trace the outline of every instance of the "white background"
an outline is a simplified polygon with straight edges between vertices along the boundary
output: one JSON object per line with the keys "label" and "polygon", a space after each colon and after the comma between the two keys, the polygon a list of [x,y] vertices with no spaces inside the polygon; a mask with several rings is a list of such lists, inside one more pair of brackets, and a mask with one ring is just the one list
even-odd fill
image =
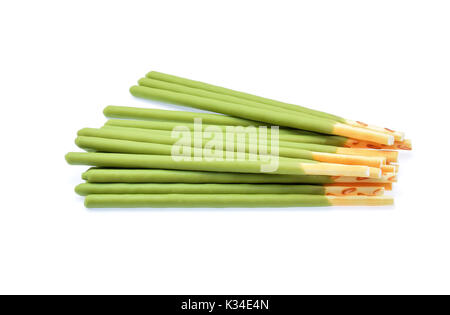
{"label": "white background", "polygon": [[[5,293],[286,294],[316,293],[450,293],[450,220],[448,168],[448,120],[450,100],[450,6],[448,1],[148,1],[1,1],[0,8],[0,84],[1,131],[0,292]],[[66,165],[64,158],[66,152],[77,150],[73,142],[78,128],[100,126],[105,120],[101,110],[107,105],[155,106],[154,104],[131,97],[127,89],[149,70],[156,70],[313,107],[347,117],[402,130],[413,140],[414,152],[401,154],[400,180],[394,191],[396,206],[387,208],[176,210],[87,210],[73,190],[85,168]]]}

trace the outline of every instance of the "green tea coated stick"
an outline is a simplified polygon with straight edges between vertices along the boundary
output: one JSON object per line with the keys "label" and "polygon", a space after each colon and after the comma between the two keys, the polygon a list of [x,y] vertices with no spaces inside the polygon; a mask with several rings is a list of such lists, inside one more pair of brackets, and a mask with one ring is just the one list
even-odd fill
{"label": "green tea coated stick", "polygon": [[146,75],[147,78],[154,79],[198,89],[212,92],[217,94],[228,95],[233,97],[247,100],[270,105],[276,107],[278,107],[312,115],[341,122],[345,122],[344,118],[323,112],[304,107],[298,105],[290,104],[262,97],[217,86],[184,78],[162,73],[153,70]]}
{"label": "green tea coated stick", "polygon": [[[305,159],[342,164],[365,165],[375,167],[379,167],[385,162],[385,158],[379,157],[363,156],[366,154],[373,154],[366,150],[353,152],[346,148],[340,148],[335,146],[308,144],[286,141],[279,141],[278,146],[278,155],[284,157]],[[163,131],[144,129],[117,127],[115,126],[101,129],[87,128],[81,129],[78,133],[79,136],[83,136],[116,139],[172,145],[179,140],[174,138],[169,131]],[[250,153],[271,154],[272,150],[270,139],[264,143],[260,142],[250,145],[250,138],[241,133],[233,136],[234,145],[233,149],[227,146],[229,137],[222,139],[222,151],[231,151],[244,151]],[[190,146],[199,148],[203,147],[210,140],[199,137],[195,137],[195,132],[190,139]],[[117,152],[160,154],[166,155],[169,151],[167,147],[164,154],[152,151],[145,152],[137,151],[123,151],[127,148],[125,147],[118,147]],[[115,152],[110,149],[105,149],[104,152]],[[98,149],[97,151],[103,151]]]}
{"label": "green tea coated stick", "polygon": [[[182,126],[194,132],[194,124],[184,123],[158,122],[150,121],[124,120],[112,119],[107,121],[104,127],[117,127],[141,129],[156,130],[164,131],[168,132],[173,130],[174,128]],[[283,141],[307,143],[312,143],[329,145],[340,146],[344,145],[348,139],[344,137],[337,136],[313,135],[300,134],[283,129],[279,129],[279,139]],[[202,131],[211,130],[212,128],[220,130],[225,133],[229,129],[237,126],[212,125],[208,125],[202,124]],[[237,128],[233,129],[235,133],[245,133],[247,128],[243,126],[243,130]],[[271,129],[267,128],[267,136],[270,140],[271,133]]]}
{"label": "green tea coated stick", "polygon": [[262,102],[258,102],[225,94],[217,93],[202,89],[188,87],[184,85],[176,84],[164,81],[147,78],[143,78],[138,81],[138,85],[153,88],[160,89],[207,98],[238,104],[250,106],[260,110],[261,108],[274,111],[284,112],[288,114],[295,115],[299,114],[311,116],[313,119],[318,117],[336,122],[336,119],[328,117],[322,117],[315,114],[311,114],[312,110],[305,111],[303,107],[292,105],[292,108],[270,105]]}
{"label": "green tea coated stick", "polygon": [[[163,123],[159,122],[132,120],[110,119],[100,128],[124,128],[146,130],[154,132],[159,132],[170,133],[174,130],[180,130],[180,129],[193,132],[196,131],[204,133],[209,131],[220,132],[224,134],[228,133],[235,134],[243,134],[256,133],[259,137],[259,134],[266,135],[269,140],[272,133],[271,128],[264,129],[257,126],[237,127],[239,126],[207,125],[202,124],[198,125],[186,123]],[[317,141],[310,143],[315,143],[318,141],[327,141],[335,143],[344,143],[338,140],[333,138],[340,138],[342,137],[330,136],[308,135],[294,134],[290,132],[283,132],[286,130],[278,130],[279,138],[288,141],[298,142],[311,141]]]}
{"label": "green tea coated stick", "polygon": [[[138,141],[149,142],[149,139],[154,139],[160,136],[164,139],[166,137],[172,138],[172,132],[167,130],[161,130],[127,127],[122,127],[108,124],[99,129],[91,128],[87,128],[81,129],[77,134],[81,136],[94,136]],[[315,136],[311,136],[307,135],[303,136],[283,135],[279,135],[279,146],[284,147],[290,147],[301,149],[301,145],[296,147],[296,143],[304,143],[319,144],[328,146],[339,147],[340,139],[333,139],[333,136],[326,138]],[[244,142],[248,143],[249,137],[247,134],[243,140],[243,132],[236,132],[234,135],[235,142]],[[269,131],[266,138],[268,147],[270,146],[272,134]],[[325,146],[326,152],[330,151],[331,148]],[[223,136],[226,140],[226,131]],[[173,143],[174,139],[170,142],[163,142],[166,143]],[[262,139],[261,138],[257,132],[258,139]],[[101,129],[101,136],[99,134]],[[193,138],[196,135],[192,135]],[[316,152],[322,152],[321,150]]]}
{"label": "green tea coated stick", "polygon": [[[110,132],[106,135],[105,131],[100,128],[95,137],[87,136],[81,136],[77,137],[75,142],[79,147],[89,151],[107,152],[116,153],[151,154],[162,155],[174,155],[173,150],[183,149],[183,156],[211,157],[215,159],[219,156],[224,159],[232,155],[234,158],[238,158],[240,154],[244,154],[246,160],[253,154],[255,160],[259,159],[255,154],[265,156],[274,154],[271,147],[255,144],[250,146],[249,141],[245,142],[233,142],[233,148],[224,139],[219,143],[223,146],[210,151],[204,151],[203,146],[202,139],[196,140],[189,137],[189,144],[184,144],[177,149],[174,145],[177,140],[169,136],[165,136],[160,134],[152,135],[152,138],[147,138],[147,142],[123,140],[123,138],[135,139],[133,131],[131,131],[128,137],[125,131],[115,137],[120,139],[114,139]],[[346,155],[341,155],[324,153],[286,147],[278,147],[275,153],[281,159],[295,159],[299,162],[304,162],[306,163],[314,161],[321,162],[354,165],[365,165],[373,167],[380,167],[386,160],[378,157],[365,157]],[[105,130],[111,132],[115,130]]]}
{"label": "green tea coated stick", "polygon": [[178,183],[172,184],[150,183],[135,184],[123,183],[98,184],[92,183],[85,183],[78,185],[75,189],[76,193],[83,196],[94,194],[301,194],[322,195],[326,194],[326,187],[317,185],[288,185],[266,184],[190,184]]}
{"label": "green tea coated stick", "polygon": [[[379,151],[363,149],[357,149],[345,148],[334,146],[295,142],[289,141],[279,141],[280,156],[295,158],[306,158],[310,159],[310,156],[306,157],[305,152],[297,151],[296,150],[308,151],[313,152],[314,159],[318,161],[337,163],[341,164],[366,165],[374,167],[379,167],[386,159],[390,162],[396,162],[398,154],[396,151]],[[98,129],[86,128],[79,131],[79,135],[93,136],[122,139],[128,140],[166,144],[173,144],[176,140],[162,131],[151,131],[142,129],[113,127],[115,128],[106,128]],[[236,136],[235,143],[249,143],[248,139],[243,140]],[[271,152],[261,145],[260,150],[266,149],[268,151],[262,151],[263,155]],[[194,143],[196,147],[200,147],[199,145],[200,141],[192,141],[191,137],[191,143]],[[341,155],[340,157],[336,156],[331,156],[322,153],[329,153]],[[267,141],[267,146],[270,147],[270,141]],[[349,154],[352,157],[344,157]]]}
{"label": "green tea coated stick", "polygon": [[[88,151],[92,151],[116,153],[148,154],[157,155],[172,155],[172,150],[173,146],[169,144],[165,144],[133,141],[107,138],[78,136],[75,141],[77,146]],[[286,148],[286,152],[294,155],[295,154],[300,156],[295,157],[298,162],[313,163],[314,161],[313,157],[308,151],[304,151]],[[237,150],[225,151],[227,150],[217,150],[214,154],[220,154],[222,158],[230,157],[230,151],[237,159]],[[248,159],[251,154],[248,147],[245,147],[245,159]],[[194,146],[189,146],[190,152],[191,152],[189,156],[194,156],[195,152]],[[280,159],[290,158],[282,155]],[[254,156],[256,160],[259,156]],[[175,140],[171,138],[167,138],[170,140]],[[203,158],[203,151],[201,156]]]}
{"label": "green tea coated stick", "polygon": [[208,194],[212,195],[221,194],[238,194],[242,195],[253,194],[293,194],[316,195],[350,196],[365,195],[372,196],[384,194],[384,188],[380,187],[357,187],[345,185],[339,186],[307,185],[291,185],[269,184],[194,184],[176,183],[172,184],[150,183],[84,183],[77,186],[74,190],[80,195],[85,196],[95,194]]}
{"label": "green tea coated stick", "polygon": [[208,124],[212,124],[236,126],[263,125],[262,123],[244,119],[217,114],[189,112],[185,111],[178,111],[155,109],[140,108],[136,107],[116,106],[110,105],[105,108],[103,112],[106,117],[113,118],[138,119],[143,119],[168,121],[193,122],[195,118],[201,118],[204,123]]}
{"label": "green tea coated stick", "polygon": [[92,183],[233,183],[237,184],[242,183],[249,183],[260,184],[275,183],[294,184],[298,183],[309,184],[326,184],[335,182],[332,177],[328,176],[312,175],[286,175],[264,174],[232,173],[209,172],[197,171],[171,170],[147,169],[110,169],[92,168],[82,174],[83,179]]}
{"label": "green tea coated stick", "polygon": [[[117,128],[103,128],[99,129],[91,128],[84,128],[78,131],[78,137],[90,137],[123,140],[138,142],[157,144],[172,145],[178,142],[179,139],[172,137],[170,132],[148,130],[116,127]],[[232,152],[236,152],[238,146],[245,146],[246,153],[249,151],[250,143],[249,139],[243,135],[240,137],[235,134],[231,138],[233,139],[234,143]],[[190,141],[190,147],[198,147],[202,148],[210,140],[200,137],[196,137],[193,133],[188,138]],[[311,154],[308,154],[307,150],[302,150],[301,153],[298,149],[294,149],[287,146],[285,150],[288,152],[299,152],[300,156],[302,153],[304,157],[295,155],[292,157],[299,158],[304,158],[311,159]],[[261,150],[263,154],[271,154],[270,147],[271,142],[270,140],[264,145],[256,143],[256,151]],[[222,145],[222,150],[224,151],[228,150],[227,143],[228,138],[224,136],[225,138],[217,142]],[[150,152],[141,152],[144,154],[157,154]],[[287,155],[279,153],[282,157]],[[166,152],[170,155],[170,150]],[[140,152],[132,152],[136,154]],[[107,152],[111,152],[109,149]]]}
{"label": "green tea coated stick", "polygon": [[[231,161],[227,160],[221,161],[206,161],[186,160],[176,161],[169,155],[155,155],[133,154],[99,153],[91,153],[71,152],[66,155],[66,159],[69,164],[76,165],[88,165],[102,167],[135,168],[169,169],[206,171],[217,172],[252,173],[261,173],[262,166],[266,164],[259,161]],[[290,161],[280,161],[278,170],[273,173],[280,174],[293,174],[306,175],[302,165],[307,163],[300,163],[294,160]]]}
{"label": "green tea coated stick", "polygon": [[251,120],[258,121],[270,124],[323,133],[332,134],[334,129],[334,122],[325,119],[308,116],[294,115],[282,112],[278,112],[261,108],[257,110],[254,107],[205,98],[201,97],[164,90],[139,86],[134,86],[129,90],[134,96],[172,103],[175,104],[197,108]]}
{"label": "green tea coated stick", "polygon": [[[204,133],[210,132],[226,134],[234,134],[235,136],[245,134],[256,134],[257,137],[263,136],[270,141],[272,134],[271,129],[267,129],[267,131],[261,131],[257,128],[248,131],[247,127],[224,126],[218,125],[208,125],[196,128],[194,130],[194,125],[178,124],[175,130],[182,130],[194,132],[200,132],[199,136],[203,136]],[[154,133],[162,133],[168,135],[172,134],[173,129],[156,129],[139,127],[139,124],[129,123],[130,122],[136,122],[131,120],[116,120],[112,121],[109,121],[102,126],[101,129],[106,129],[117,128],[115,129],[124,131],[128,130],[141,131],[141,132],[146,131]],[[341,144],[342,142],[337,139],[333,139],[335,136],[323,137],[320,136],[283,134],[278,134],[278,139],[284,141],[297,142],[310,143]]]}
{"label": "green tea coated stick", "polygon": [[364,177],[368,177],[370,173],[370,168],[362,166],[346,165],[322,163],[314,163],[314,161],[305,162],[301,160],[287,159],[279,159],[274,166],[274,159],[268,162],[262,161],[236,160],[210,161],[190,159],[179,160],[175,161],[172,156],[131,154],[101,153],[91,153],[71,152],[66,155],[66,160],[69,164],[76,165],[86,165],[102,167],[135,168],[193,170],[219,172],[250,173],[272,172],[270,174],[305,175],[355,176]]}
{"label": "green tea coated stick", "polygon": [[311,131],[328,134],[332,134],[389,145],[394,144],[394,136],[366,129],[356,127],[314,116],[297,114],[298,115],[261,108],[257,109],[255,107],[206,98],[159,89],[150,88],[141,86],[133,86],[129,90],[134,96],[202,109],[237,117],[263,122],[269,124],[282,126]]}
{"label": "green tea coated stick", "polygon": [[359,196],[341,197],[317,195],[281,194],[265,194],[253,195],[231,194],[217,194],[213,195],[209,194],[140,194],[122,194],[118,195],[112,194],[96,194],[85,197],[85,206],[89,208],[200,208],[204,207],[211,208],[225,208],[236,207],[240,208],[281,207],[318,207],[338,205],[368,206],[392,205],[394,200],[390,197],[381,196],[373,197]]}
{"label": "green tea coated stick", "polygon": [[[178,140],[168,135],[160,134],[153,134],[141,133],[138,131],[129,130],[123,131],[103,129],[90,129],[86,128],[79,131],[76,143],[81,148],[105,152],[147,154],[171,155],[173,146]],[[315,160],[313,152],[307,150],[285,147],[278,147],[279,156],[300,159]],[[271,154],[271,148],[267,146],[257,145],[255,154],[262,149],[264,154]],[[247,153],[250,153],[250,147],[248,139],[241,143]],[[222,143],[222,151],[229,151],[224,138]],[[237,141],[235,141],[232,152],[236,152],[239,145]],[[192,137],[190,147],[196,147],[197,144]],[[200,149],[205,143],[199,142]],[[224,156],[225,152],[222,155]]]}
{"label": "green tea coated stick", "polygon": [[[188,123],[192,124],[196,118],[201,119],[203,124],[208,125],[237,126],[270,126],[267,124],[255,121],[231,117],[220,114],[215,114],[195,113],[187,111],[180,111],[145,108],[141,108],[122,106],[117,106],[109,105],[104,110],[104,116],[111,118],[130,119],[137,119],[136,123],[142,123],[140,128],[159,129],[171,130],[180,123]],[[326,136],[322,134],[310,131],[288,128],[280,128],[280,132],[284,133],[304,135]],[[154,124],[149,127],[145,122],[152,123]],[[167,125],[172,126],[170,129],[168,129]]]}
{"label": "green tea coated stick", "polygon": [[[146,75],[153,81],[162,81],[171,84],[179,85],[211,93],[208,96],[214,98],[217,94],[230,97],[230,96],[238,99],[256,102],[267,106],[271,106],[273,110],[287,110],[297,112],[303,114],[309,114],[321,118],[331,119],[337,122],[360,128],[368,129],[377,132],[385,133],[385,134],[393,136],[397,141],[403,141],[405,136],[403,132],[394,131],[390,129],[375,126],[371,126],[360,122],[346,119],[342,117],[300,106],[257,96],[220,87],[204,83],[157,72],[151,72]],[[172,86],[161,87],[161,88],[174,89]],[[150,81],[142,84],[151,85]],[[184,92],[190,95],[189,89]],[[230,99],[228,100],[232,101],[235,99]]]}
{"label": "green tea coated stick", "polygon": [[[170,131],[177,127],[184,126],[191,130],[194,130],[195,124],[191,121],[187,122],[175,121],[176,122],[168,121],[137,120],[115,119],[110,119],[104,124],[114,126],[147,129],[161,130]],[[203,130],[213,127],[218,128],[224,131],[228,128],[232,127],[237,132],[242,132],[241,129],[244,130],[248,127],[252,126],[258,129],[261,125],[257,124],[255,124],[244,126],[238,126],[232,125],[232,126],[212,124],[207,124],[203,123],[197,125],[198,128],[201,124],[202,129]],[[279,133],[287,135],[295,135],[293,136],[302,135],[318,136],[324,137],[324,135],[292,129],[278,128]],[[268,132],[272,129],[267,128]],[[268,127],[265,124],[261,126]],[[339,137],[337,136],[330,136],[333,137]]]}

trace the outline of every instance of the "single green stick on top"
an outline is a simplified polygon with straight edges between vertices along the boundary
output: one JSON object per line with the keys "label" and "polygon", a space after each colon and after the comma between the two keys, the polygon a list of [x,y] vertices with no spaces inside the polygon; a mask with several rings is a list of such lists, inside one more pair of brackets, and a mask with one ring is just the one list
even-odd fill
{"label": "single green stick on top", "polygon": [[[135,168],[167,169],[186,170],[193,170],[217,172],[252,173],[261,173],[262,166],[267,164],[261,161],[204,161],[188,160],[174,161],[172,157],[168,155],[121,154],[111,153],[90,153],[71,152],[66,155],[66,159],[69,164],[76,165],[88,165],[102,167]],[[291,174],[305,175],[305,172],[298,161],[294,160],[290,161],[280,161],[278,169],[275,174]]]}
{"label": "single green stick on top", "polygon": [[[271,172],[271,174],[304,175],[356,176],[363,177],[369,177],[371,168],[363,166],[348,165],[321,163],[316,163],[313,161],[289,159],[274,159],[267,161],[234,160],[210,161],[191,159],[174,160],[173,156],[130,154],[102,153],[90,153],[71,152],[66,155],[66,160],[69,164],[78,165],[86,165],[104,167],[135,168],[170,169],[187,170],[192,170],[218,172],[253,173]],[[376,174],[377,178],[382,174]]]}
{"label": "single green stick on top", "polygon": [[176,76],[170,75],[155,71],[151,71],[145,76],[148,78],[167,82],[207,91],[219,94],[232,96],[238,98],[270,105],[282,108],[312,115],[341,122],[345,122],[345,118],[297,105],[282,102],[262,97],[217,86]]}
{"label": "single green stick on top", "polygon": [[217,194],[213,195],[209,194],[143,194],[139,195],[133,194],[95,194],[89,195],[85,198],[85,206],[88,208],[205,208],[223,208],[240,207],[244,208],[275,207],[307,207],[332,206],[325,195],[308,195],[290,194],[284,195],[268,194],[260,195],[224,194]]}
{"label": "single green stick on top", "polygon": [[331,176],[309,175],[286,175],[264,174],[232,173],[209,172],[199,171],[170,170],[150,169],[106,169],[92,168],[82,174],[82,178],[91,183],[220,183],[233,183],[237,184],[242,183],[252,183],[259,184],[276,183],[293,184],[297,183],[310,184],[326,184],[335,182]]}
{"label": "single green stick on top", "polygon": [[212,208],[220,208],[241,207],[245,208],[276,207],[314,207],[340,205],[365,206],[373,206],[392,205],[394,200],[390,197],[380,196],[373,197],[359,196],[341,197],[317,195],[281,194],[263,194],[253,195],[231,194],[151,194],[130,194],[96,194],[85,197],[85,206],[89,208],[199,208],[203,207]]}
{"label": "single green stick on top", "polygon": [[198,183],[220,183],[237,184],[242,183],[265,184],[324,184],[339,183],[345,186],[349,183],[366,185],[364,183],[380,184],[393,183],[389,176],[384,176],[380,179],[370,178],[325,176],[315,175],[290,175],[268,174],[233,173],[215,172],[195,171],[175,170],[153,169],[121,169],[97,168],[93,167],[82,174],[82,178],[88,182],[93,183]]}
{"label": "single green stick on top", "polygon": [[172,184],[150,183],[135,184],[125,183],[114,183],[106,184],[85,183],[78,185],[75,189],[76,193],[83,196],[94,194],[300,194],[323,195],[326,193],[325,187],[317,185],[287,185],[265,184],[188,184],[180,183]]}
{"label": "single green stick on top", "polygon": [[342,186],[299,185],[261,184],[194,184],[176,183],[172,184],[150,183],[110,183],[106,184],[98,183],[84,183],[77,186],[74,190],[80,195],[85,196],[95,194],[208,194],[212,195],[221,194],[239,194],[243,195],[252,194],[295,194],[318,195],[351,196],[366,195],[370,196],[379,195],[383,195],[385,189],[381,187],[358,187],[342,185]]}
{"label": "single green stick on top", "polygon": [[136,107],[116,106],[110,105],[105,108],[103,112],[106,117],[113,118],[160,120],[163,121],[188,122],[192,122],[197,118],[201,118],[205,124],[212,124],[236,126],[265,125],[257,122],[239,118],[216,114],[204,113],[199,113],[183,111],[178,111],[155,109],[140,108]]}
{"label": "single green stick on top", "polygon": [[[224,131],[228,128],[232,127],[237,132],[241,129],[245,130],[248,127],[253,127],[257,128],[262,127],[266,127],[269,133],[271,129],[268,125],[261,125],[257,123],[251,124],[244,126],[238,126],[234,125],[230,126],[226,125],[208,124],[202,123],[197,125],[191,121],[165,121],[143,120],[110,119],[104,125],[145,129],[161,130],[170,131],[177,127],[183,126],[188,128],[190,130],[194,130],[194,126],[198,128],[201,126],[203,130],[210,128],[218,128]],[[278,132],[283,135],[302,136],[306,135],[310,136],[323,137],[327,137],[321,134],[297,130],[294,129],[278,128]],[[327,136],[330,137],[339,137],[337,136]],[[151,111],[153,109],[148,109]]]}

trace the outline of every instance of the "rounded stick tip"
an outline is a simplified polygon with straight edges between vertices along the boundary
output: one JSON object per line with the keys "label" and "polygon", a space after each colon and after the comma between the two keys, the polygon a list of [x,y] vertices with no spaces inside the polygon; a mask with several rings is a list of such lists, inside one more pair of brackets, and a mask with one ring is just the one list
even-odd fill
{"label": "rounded stick tip", "polygon": [[85,195],[84,194],[84,192],[82,188],[84,187],[83,185],[85,184],[80,184],[78,185],[74,188],[75,193],[81,196]]}
{"label": "rounded stick tip", "polygon": [[80,165],[79,162],[80,162],[80,158],[85,154],[87,153],[77,152],[70,152],[66,154],[65,157],[66,162],[71,165]]}
{"label": "rounded stick tip", "polygon": [[65,159],[68,164],[71,164],[71,153],[67,153],[65,156]]}
{"label": "rounded stick tip", "polygon": [[77,131],[77,136],[82,136],[86,134],[86,132],[90,130],[90,128],[83,128]]}
{"label": "rounded stick tip", "polygon": [[79,137],[75,138],[74,142],[76,146],[77,145],[79,147],[81,147],[81,142],[82,144],[81,138],[82,140],[83,136],[77,136]]}
{"label": "rounded stick tip", "polygon": [[137,95],[137,91],[139,88],[139,86],[138,85],[135,85],[131,86],[129,90],[132,95],[135,96]]}
{"label": "rounded stick tip", "polygon": [[107,106],[103,109],[103,112],[104,116],[108,117],[110,110],[112,106],[109,105]]}

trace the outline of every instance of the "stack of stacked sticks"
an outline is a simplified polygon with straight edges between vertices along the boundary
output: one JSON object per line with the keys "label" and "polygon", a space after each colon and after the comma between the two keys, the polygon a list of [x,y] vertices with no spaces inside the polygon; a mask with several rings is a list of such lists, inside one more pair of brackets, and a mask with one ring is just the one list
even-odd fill
{"label": "stack of stacked sticks", "polygon": [[[394,198],[383,194],[397,181],[398,165],[398,150],[411,150],[411,141],[404,138],[404,134],[393,130],[374,126],[303,107],[153,71],[130,89],[133,96],[201,109],[216,113],[203,113],[117,106],[107,106],[103,112],[109,120],[100,128],[86,128],[79,130],[76,145],[88,152],[72,152],[65,155],[69,164],[94,166],[81,175],[86,182],[76,187],[76,192],[85,197],[86,207],[291,207],[347,205],[391,205]],[[275,161],[276,166],[267,171],[268,164]]]}

